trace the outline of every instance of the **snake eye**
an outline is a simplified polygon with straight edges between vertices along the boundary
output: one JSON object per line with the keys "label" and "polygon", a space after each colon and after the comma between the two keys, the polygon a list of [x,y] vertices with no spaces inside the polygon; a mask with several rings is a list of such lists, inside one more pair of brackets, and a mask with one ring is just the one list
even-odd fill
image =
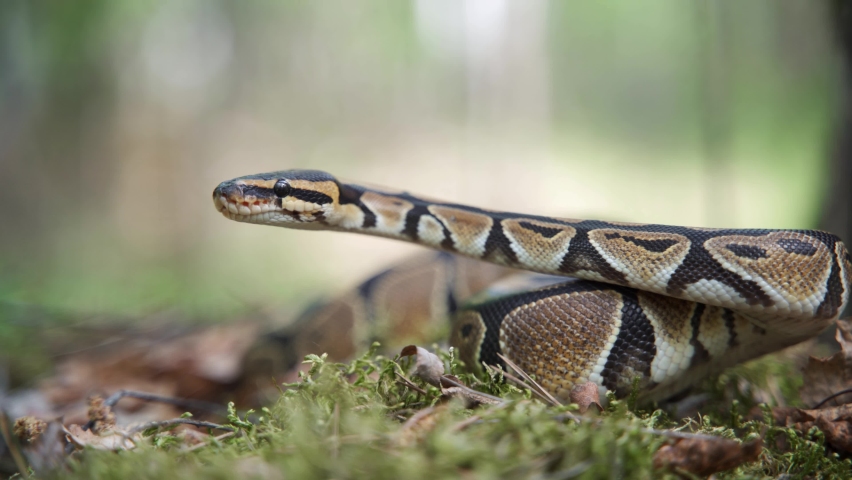
{"label": "snake eye", "polygon": [[273,191],[278,198],[283,198],[290,194],[291,186],[286,179],[280,179],[273,185]]}

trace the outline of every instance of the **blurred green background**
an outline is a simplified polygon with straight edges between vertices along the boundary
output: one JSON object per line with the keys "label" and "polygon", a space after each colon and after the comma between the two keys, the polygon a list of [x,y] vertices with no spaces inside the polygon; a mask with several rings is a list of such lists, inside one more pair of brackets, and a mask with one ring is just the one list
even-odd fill
{"label": "blurred green background", "polygon": [[298,1],[2,1],[0,11],[0,302],[65,312],[142,315],[169,309],[196,317],[226,318],[256,306],[293,310],[315,295],[337,291],[415,249],[389,240],[243,225],[225,220],[214,209],[209,195],[218,182],[237,176],[287,168],[320,168],[346,179],[389,186],[474,205],[551,215],[704,226],[811,228],[817,224],[826,197],[828,154],[838,95],[838,64],[824,2],[795,0],[703,1],[665,0],[579,2],[534,0]]}

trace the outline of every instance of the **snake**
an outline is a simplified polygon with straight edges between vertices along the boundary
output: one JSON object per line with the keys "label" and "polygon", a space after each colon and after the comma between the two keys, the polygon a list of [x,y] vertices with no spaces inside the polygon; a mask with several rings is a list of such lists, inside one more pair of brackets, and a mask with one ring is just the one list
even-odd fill
{"label": "snake", "polygon": [[506,267],[569,279],[535,288],[509,291],[467,304],[453,314],[449,342],[469,370],[482,371],[484,365],[506,368],[504,357],[533,377],[542,387],[559,399],[570,399],[572,390],[592,381],[603,395],[610,391],[620,398],[636,392],[641,400],[656,401],[680,393],[712,373],[814,337],[840,317],[849,301],[852,287],[852,257],[842,241],[833,234],[815,230],[705,228],[552,217],[499,211],[436,200],[407,192],[340,181],[331,174],[316,170],[286,170],[245,176],[222,182],[213,190],[214,207],[227,218],[239,222],[296,229],[350,232],[396,239]]}

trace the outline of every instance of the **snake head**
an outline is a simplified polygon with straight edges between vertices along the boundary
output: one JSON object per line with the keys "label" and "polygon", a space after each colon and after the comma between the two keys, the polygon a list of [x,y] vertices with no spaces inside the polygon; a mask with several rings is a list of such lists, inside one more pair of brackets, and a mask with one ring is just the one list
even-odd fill
{"label": "snake head", "polygon": [[306,229],[323,228],[321,223],[334,213],[339,202],[340,186],[336,179],[328,173],[312,170],[288,170],[245,176],[223,182],[217,186],[213,193],[214,204],[218,211],[231,220],[249,223],[264,224]]}

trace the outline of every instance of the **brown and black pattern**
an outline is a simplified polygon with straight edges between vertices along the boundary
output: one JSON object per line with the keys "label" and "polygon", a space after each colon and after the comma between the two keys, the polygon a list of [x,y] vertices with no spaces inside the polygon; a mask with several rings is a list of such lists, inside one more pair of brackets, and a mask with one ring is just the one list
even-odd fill
{"label": "brown and black pattern", "polygon": [[560,393],[584,377],[622,395],[637,376],[644,391],[660,393],[708,371],[814,335],[840,315],[850,296],[852,268],[849,252],[838,238],[825,232],[802,230],[716,229],[567,219],[493,211],[343,183],[323,171],[290,170],[242,177],[220,184],[214,192],[215,207],[229,219],[295,228],[341,230],[396,238],[502,265],[556,275],[577,277],[585,280],[508,296],[466,309],[452,334],[466,361],[500,364],[497,354],[501,350]]}

